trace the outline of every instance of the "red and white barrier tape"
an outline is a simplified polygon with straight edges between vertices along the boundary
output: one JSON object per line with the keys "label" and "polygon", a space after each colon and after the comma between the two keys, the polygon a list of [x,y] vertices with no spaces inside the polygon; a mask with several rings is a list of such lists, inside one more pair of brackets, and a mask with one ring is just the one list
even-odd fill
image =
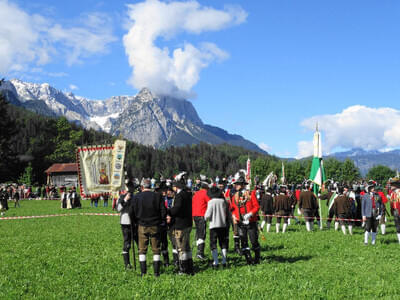
{"label": "red and white barrier tape", "polygon": [[117,213],[81,213],[77,214],[57,214],[49,215],[29,216],[24,216],[4,217],[0,217],[0,220],[13,220],[26,219],[45,218],[55,217],[68,216],[88,215],[107,216],[119,216],[119,214]]}

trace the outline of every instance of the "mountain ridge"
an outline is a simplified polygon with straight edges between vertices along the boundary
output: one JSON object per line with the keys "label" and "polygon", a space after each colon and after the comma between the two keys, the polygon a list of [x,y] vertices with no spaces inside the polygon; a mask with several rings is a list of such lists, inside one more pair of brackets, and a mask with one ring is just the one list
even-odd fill
{"label": "mountain ridge", "polygon": [[205,142],[211,144],[219,144],[226,143],[262,153],[267,153],[253,143],[238,135],[229,133],[223,129],[203,123],[192,103],[184,99],[179,99],[166,96],[156,96],[149,89],[143,88],[136,96],[115,96],[102,100],[94,100],[74,95],[72,92],[63,92],[46,83],[30,83],[15,79],[5,82],[1,88],[10,103],[24,107],[39,114],[50,116],[64,116],[69,120],[89,129],[102,130],[113,135],[122,135],[128,139],[142,144],[161,148],[172,145],[177,146]]}

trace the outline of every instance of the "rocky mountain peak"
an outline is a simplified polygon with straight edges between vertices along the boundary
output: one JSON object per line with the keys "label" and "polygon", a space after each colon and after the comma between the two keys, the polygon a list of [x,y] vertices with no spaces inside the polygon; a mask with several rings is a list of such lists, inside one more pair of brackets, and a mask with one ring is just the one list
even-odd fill
{"label": "rocky mountain peak", "polygon": [[87,128],[101,129],[114,135],[122,134],[125,138],[139,143],[156,147],[165,147],[171,145],[187,145],[203,142],[214,144],[226,143],[257,151],[264,152],[256,145],[240,136],[230,134],[222,129],[204,124],[198,115],[192,103],[184,99],[178,99],[167,96],[158,96],[152,93],[148,88],[144,88],[135,96],[116,96],[103,100],[91,100],[58,90],[46,83],[42,84],[24,82],[19,80],[12,80],[1,87],[7,90],[7,97],[14,100],[13,104],[21,106],[41,114],[56,116],[64,116],[69,120],[77,123]]}

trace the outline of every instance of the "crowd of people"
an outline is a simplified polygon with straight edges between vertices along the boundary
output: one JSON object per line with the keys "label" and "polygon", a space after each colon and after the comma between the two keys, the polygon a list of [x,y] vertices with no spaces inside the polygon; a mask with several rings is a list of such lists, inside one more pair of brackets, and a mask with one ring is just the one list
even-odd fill
{"label": "crowd of people", "polygon": [[[173,263],[178,273],[185,274],[194,274],[192,250],[190,243],[190,235],[193,223],[195,229],[196,259],[207,260],[205,249],[206,238],[208,232],[212,261],[212,269],[225,268],[229,265],[227,257],[229,246],[231,228],[233,233],[234,251],[243,257],[248,265],[259,264],[261,260],[260,253],[259,235],[271,231],[271,223],[275,219],[275,233],[285,233],[291,222],[300,223],[299,217],[304,218],[306,231],[312,231],[315,221],[321,230],[326,220],[326,228],[330,229],[331,222],[335,222],[335,230],[341,229],[344,234],[353,234],[353,226],[362,226],[364,230],[364,243],[368,246],[370,238],[373,246],[376,242],[377,230],[380,223],[381,234],[386,234],[386,224],[388,212],[385,205],[390,200],[391,214],[394,218],[398,239],[400,244],[400,179],[391,180],[385,191],[374,181],[356,183],[351,185],[341,184],[328,180],[322,188],[321,194],[313,192],[313,182],[306,181],[299,185],[276,184],[269,186],[256,185],[251,191],[244,175],[229,181],[224,179],[211,182],[205,178],[197,179],[193,185],[185,179],[185,173],[174,180],[162,180],[156,183],[150,179],[143,179],[138,186],[132,180],[127,183],[127,190],[121,194],[115,207],[120,213],[120,222],[124,241],[123,254],[125,268],[132,268],[130,261],[130,249],[136,242],[139,253],[139,261],[142,275],[146,275],[146,256],[148,244],[152,246],[154,275],[160,276],[161,256],[165,266],[170,265],[168,243],[172,246]],[[327,205],[328,215],[324,218],[320,217],[319,201],[324,200],[323,205]]]}
{"label": "crowd of people", "polygon": [[[261,184],[257,179],[252,190],[243,175],[234,177],[211,180],[203,176],[192,182],[183,171],[173,180],[161,180],[157,182],[153,179],[128,180],[126,188],[112,204],[112,208],[119,212],[123,239],[123,256],[125,268],[132,269],[130,257],[136,258],[135,254],[129,252],[136,243],[138,247],[138,257],[142,276],[147,273],[146,257],[148,244],[152,246],[154,275],[160,276],[161,258],[165,267],[170,265],[169,243],[172,249],[172,263],[180,274],[194,274],[192,250],[195,246],[190,244],[190,235],[194,224],[195,232],[196,259],[208,262],[208,256],[205,252],[206,239],[208,234],[212,260],[212,269],[227,268],[231,229],[232,231],[234,252],[243,257],[247,265],[259,264],[261,260],[259,237],[271,232],[271,227],[274,222],[276,233],[286,233],[291,223],[300,224],[303,218],[307,231],[313,231],[315,222],[321,230],[324,223],[328,231],[334,221],[334,229],[352,235],[354,226],[361,226],[364,231],[364,243],[375,245],[379,228],[382,235],[386,235],[386,225],[389,214],[393,217],[399,242],[400,244],[400,178],[390,179],[385,187],[380,186],[373,180],[349,184],[334,182],[328,179],[318,192],[314,192],[313,182],[305,180],[302,184],[279,184],[270,182]],[[55,186],[45,186],[33,192],[31,187],[12,185],[1,185],[0,190],[0,209],[2,216],[8,208],[8,201],[14,201],[14,207],[19,207],[19,199],[32,199],[35,195],[44,199],[51,199],[59,193],[60,207],[66,209],[78,208],[82,207],[80,196],[75,187],[61,187],[59,191]],[[108,194],[91,197],[91,206],[97,206],[98,200],[103,200],[104,206],[108,206]],[[320,205],[326,205],[327,216],[322,216]]]}

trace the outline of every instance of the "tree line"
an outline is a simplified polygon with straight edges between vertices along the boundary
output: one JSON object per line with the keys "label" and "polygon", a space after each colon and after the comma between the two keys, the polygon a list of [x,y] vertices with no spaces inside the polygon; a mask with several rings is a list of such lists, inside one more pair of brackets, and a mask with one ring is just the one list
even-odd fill
{"label": "tree line", "polygon": [[[116,138],[106,133],[93,130],[87,130],[76,124],[69,122],[65,117],[55,118],[42,116],[22,108],[8,103],[0,93],[0,182],[17,182],[31,184],[42,184],[46,182],[45,170],[54,163],[61,163],[76,162],[76,146],[112,144]],[[157,149],[128,141],[127,146],[126,166],[130,176],[139,178],[143,177],[170,178],[182,171],[186,171],[192,179],[202,174],[211,177],[223,177],[233,175],[240,169],[245,169],[247,159],[251,158],[252,170],[252,177],[258,176],[262,181],[271,171],[281,178],[282,161],[284,165],[286,181],[290,183],[299,183],[308,178],[311,166],[311,158],[299,160],[282,160],[275,156],[255,152],[239,147],[226,144],[212,145],[205,143],[180,147],[171,146],[164,149]],[[327,178],[342,182],[350,182],[361,179],[360,172],[352,160],[348,159],[342,162],[334,158],[329,158],[324,161],[324,165]],[[389,178],[395,176],[395,172],[386,166],[376,166],[370,170],[366,177],[383,182]]]}

